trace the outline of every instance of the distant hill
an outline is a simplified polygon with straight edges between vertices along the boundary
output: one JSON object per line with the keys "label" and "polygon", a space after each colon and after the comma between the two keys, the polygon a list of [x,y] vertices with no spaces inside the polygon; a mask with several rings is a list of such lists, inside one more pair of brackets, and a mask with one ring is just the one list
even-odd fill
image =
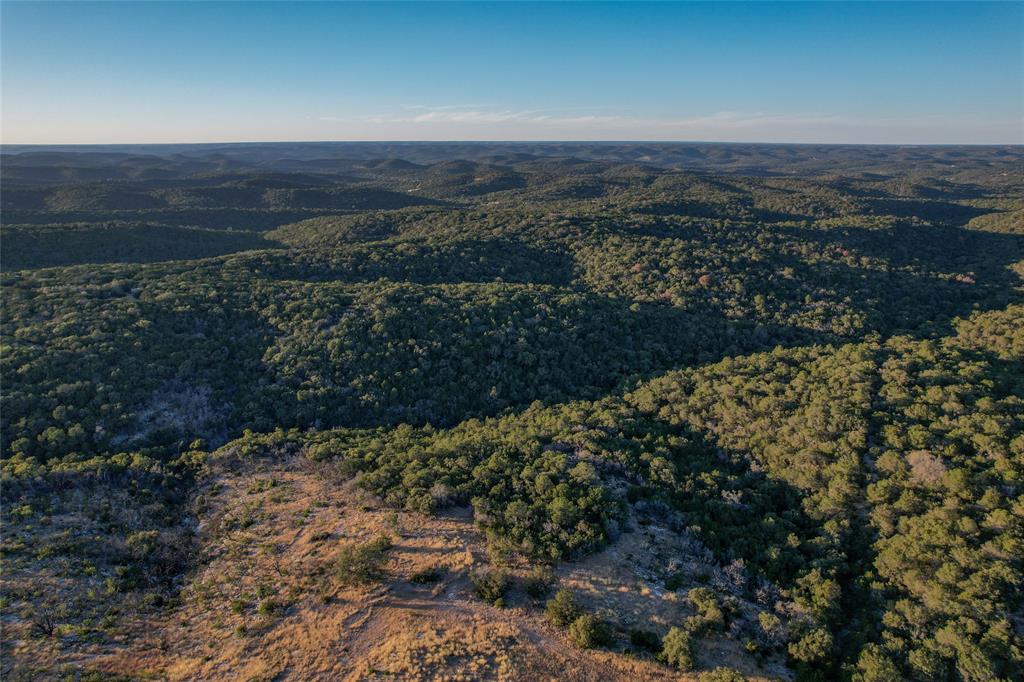
{"label": "distant hill", "polygon": [[991,173],[1018,173],[1024,162],[1024,146],[923,146],[801,145],[721,143],[666,143],[588,142],[550,143],[315,142],[311,143],[255,143],[184,145],[4,146],[0,150],[4,179],[9,182],[26,180],[55,182],[128,179],[154,176],[156,167],[178,173],[223,172],[255,169],[339,173],[359,168],[401,170],[458,159],[489,164],[514,165],[558,156],[614,163],[640,163],[657,167],[728,173],[768,175],[842,173],[847,174],[890,173],[895,169],[913,167],[912,174],[955,177],[975,169]]}

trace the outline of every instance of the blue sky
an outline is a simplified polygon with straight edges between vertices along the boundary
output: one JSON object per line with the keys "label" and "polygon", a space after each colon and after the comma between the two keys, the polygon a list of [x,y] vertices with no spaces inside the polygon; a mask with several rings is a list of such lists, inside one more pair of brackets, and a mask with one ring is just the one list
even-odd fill
{"label": "blue sky", "polygon": [[410,3],[4,3],[0,4],[3,143],[71,143],[302,140],[688,140],[912,143],[1024,143],[1024,3],[774,3]]}

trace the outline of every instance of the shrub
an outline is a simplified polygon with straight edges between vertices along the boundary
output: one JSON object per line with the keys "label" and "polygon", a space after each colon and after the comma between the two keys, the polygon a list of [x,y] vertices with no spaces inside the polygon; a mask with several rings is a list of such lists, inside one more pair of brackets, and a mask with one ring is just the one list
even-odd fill
{"label": "shrub", "polygon": [[142,604],[147,607],[154,608],[159,608],[165,604],[165,596],[158,592],[151,591],[144,593],[142,600]]}
{"label": "shrub", "polygon": [[630,643],[638,649],[650,651],[656,653],[660,652],[661,648],[661,638],[654,632],[645,630],[635,629],[630,632]]}
{"label": "shrub", "polygon": [[830,653],[834,643],[831,633],[823,627],[814,627],[802,634],[799,638],[789,644],[788,650],[791,657],[796,660],[807,663],[811,663],[825,659]]}
{"label": "shrub", "polygon": [[254,478],[251,482],[247,489],[248,494],[255,494],[269,490],[277,485],[277,481],[273,478],[265,479]]}
{"label": "shrub", "polygon": [[137,589],[143,586],[145,576],[141,567],[137,565],[119,565],[114,567],[114,577],[108,577],[106,582],[107,589],[110,594],[114,594],[120,592],[126,592]]}
{"label": "shrub", "polygon": [[761,630],[760,639],[765,646],[774,647],[784,644],[786,639],[784,627],[778,616],[766,611],[758,613],[758,619]]}
{"label": "shrub", "polygon": [[705,587],[699,587],[689,590],[688,599],[697,611],[697,617],[687,619],[686,625],[694,634],[708,629],[719,630],[723,629],[725,625],[725,616],[713,591]]}
{"label": "shrub", "polygon": [[660,655],[661,660],[683,672],[692,671],[694,664],[694,653],[690,633],[681,628],[672,627],[662,640],[662,651]]}
{"label": "shrub", "polygon": [[669,575],[665,580],[665,585],[666,589],[673,591],[677,590],[685,584],[687,576],[684,572],[680,571]]}
{"label": "shrub", "polygon": [[718,606],[717,598],[712,590],[706,587],[698,587],[691,589],[688,593],[688,599],[700,615],[704,615]]}
{"label": "shrub", "polygon": [[159,533],[153,530],[135,532],[128,536],[125,541],[126,548],[130,556],[139,561],[145,560],[157,550],[159,539]]}
{"label": "shrub", "polygon": [[857,664],[857,672],[853,678],[858,682],[897,682],[903,678],[899,670],[882,648],[875,644],[869,644],[861,652]]}
{"label": "shrub", "polygon": [[576,601],[571,590],[566,589],[562,589],[557,591],[554,597],[547,602],[546,607],[546,614],[549,620],[557,626],[564,627],[568,625],[581,615],[581,610]]}
{"label": "shrub", "polygon": [[73,679],[77,682],[129,682],[132,678],[97,670],[81,671],[76,670],[63,679]]}
{"label": "shrub", "polygon": [[527,595],[535,599],[542,599],[548,595],[551,589],[557,580],[553,570],[548,566],[541,565],[532,568],[524,583],[524,589]]}
{"label": "shrub", "polygon": [[587,649],[603,646],[608,646],[613,640],[612,634],[608,625],[591,614],[585,614],[576,618],[569,626],[569,636],[573,643],[580,648]]}
{"label": "shrub", "polygon": [[431,487],[429,491],[430,503],[431,507],[435,509],[442,509],[451,506],[457,499],[456,493],[448,486],[440,482],[436,482]]}
{"label": "shrub", "polygon": [[335,572],[338,579],[343,585],[352,585],[367,584],[380,580],[385,574],[386,553],[392,546],[391,539],[386,535],[380,535],[375,539],[365,543],[348,545],[342,548],[335,566]]}
{"label": "shrub", "polygon": [[493,603],[502,598],[511,586],[510,578],[505,570],[494,568],[486,568],[471,573],[470,578],[474,591],[481,599]]}
{"label": "shrub", "polygon": [[446,569],[440,566],[436,566],[420,570],[413,574],[410,578],[410,582],[417,584],[432,584],[440,581],[443,577]]}
{"label": "shrub", "polygon": [[746,682],[747,678],[742,674],[734,669],[722,667],[718,667],[711,671],[701,673],[698,678],[699,682]]}

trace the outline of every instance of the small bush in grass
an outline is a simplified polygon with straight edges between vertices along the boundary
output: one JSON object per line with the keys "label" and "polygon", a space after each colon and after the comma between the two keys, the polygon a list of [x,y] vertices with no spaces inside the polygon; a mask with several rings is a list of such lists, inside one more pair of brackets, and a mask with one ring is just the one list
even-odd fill
{"label": "small bush in grass", "polygon": [[141,567],[137,565],[119,565],[114,567],[114,571],[115,577],[108,577],[106,586],[109,594],[122,593],[141,588],[144,584],[145,580],[145,575]]}
{"label": "small bush in grass", "polygon": [[570,638],[575,645],[584,649],[596,648],[602,646],[609,646],[612,642],[612,634],[608,625],[591,614],[585,614],[576,618],[570,625],[568,630]]}
{"label": "small bush in grass", "polygon": [[542,599],[547,596],[555,583],[557,579],[551,567],[542,565],[533,567],[524,582],[524,589],[527,595],[535,599]]}
{"label": "small bush in grass", "polygon": [[485,568],[471,573],[470,578],[474,591],[478,596],[485,601],[493,603],[503,598],[511,585],[508,573],[502,569],[492,568]]}
{"label": "small bush in grass", "polygon": [[785,629],[779,617],[767,611],[763,611],[758,614],[758,620],[761,630],[759,634],[759,639],[764,646],[771,648],[779,646],[786,642],[786,634]]}
{"label": "small bush in grass", "polygon": [[546,614],[549,620],[554,624],[561,627],[567,626],[581,615],[581,610],[575,599],[571,590],[567,589],[561,589],[546,603]]}
{"label": "small bush in grass", "polygon": [[660,652],[661,648],[661,639],[655,632],[637,629],[633,629],[630,634],[630,643],[638,649],[645,650],[655,653]]}
{"label": "small bush in grass", "polygon": [[129,682],[132,678],[115,674],[95,670],[83,671],[76,670],[70,673],[63,679],[73,679],[80,682]]}
{"label": "small bush in grass", "polygon": [[277,481],[273,478],[265,479],[254,478],[251,482],[247,490],[248,494],[255,494],[269,490],[277,485]]}
{"label": "small bush in grass", "polygon": [[667,664],[672,666],[683,672],[692,671],[694,664],[694,653],[690,633],[683,629],[674,626],[664,637],[662,643],[662,650],[659,658]]}
{"label": "small bush in grass", "polygon": [[725,615],[714,592],[710,589],[705,587],[700,587],[689,590],[688,599],[697,611],[698,615],[687,619],[687,628],[694,633],[702,632],[708,630],[722,630],[725,626]]}
{"label": "small bush in grass", "polygon": [[680,571],[669,575],[665,580],[665,585],[666,589],[673,591],[677,590],[683,586],[686,582],[687,576],[684,572]]}
{"label": "small bush in grass", "polygon": [[384,577],[387,551],[392,547],[392,540],[386,535],[380,535],[375,539],[365,543],[348,545],[342,548],[335,566],[335,572],[338,579],[343,585],[355,585],[372,583]]}
{"label": "small bush in grass", "polygon": [[272,615],[280,609],[282,606],[272,599],[267,599],[260,602],[257,608],[257,612],[261,616],[267,617]]}
{"label": "small bush in grass", "polygon": [[734,669],[722,667],[718,667],[711,671],[701,673],[698,678],[699,682],[746,682],[747,678],[742,674]]}
{"label": "small bush in grass", "polygon": [[717,599],[714,592],[710,588],[704,587],[698,587],[690,590],[687,595],[690,602],[698,612],[699,614],[703,615],[718,606]]}
{"label": "small bush in grass", "polygon": [[126,538],[125,545],[128,552],[131,557],[139,561],[144,560],[155,552],[159,543],[159,533],[153,529],[148,531],[141,531],[133,533]]}
{"label": "small bush in grass", "polygon": [[410,578],[410,582],[423,585],[437,583],[443,578],[446,569],[440,566],[436,566],[423,569],[413,574]]}
{"label": "small bush in grass", "polygon": [[152,608],[159,608],[163,606],[166,600],[163,595],[158,592],[147,592],[143,597],[142,601],[143,605]]}

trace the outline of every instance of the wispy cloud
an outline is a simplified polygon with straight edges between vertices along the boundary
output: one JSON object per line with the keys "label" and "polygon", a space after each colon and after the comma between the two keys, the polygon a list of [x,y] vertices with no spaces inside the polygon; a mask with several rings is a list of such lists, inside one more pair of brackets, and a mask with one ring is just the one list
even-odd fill
{"label": "wispy cloud", "polygon": [[412,115],[406,114],[376,115],[365,120],[372,123],[407,124],[522,124],[549,127],[559,127],[568,126],[586,128],[626,129],[641,128],[672,130],[699,129],[709,127],[740,129],[768,125],[801,125],[836,122],[840,117],[823,114],[802,114],[798,115],[730,112],[724,111],[704,116],[672,119],[600,114],[565,115],[566,109],[556,110],[541,110],[533,109],[509,110],[480,107],[436,106],[415,105],[406,108],[424,111]]}
{"label": "wispy cloud", "polygon": [[454,110],[459,110],[485,108],[493,107],[489,104],[458,104],[436,105],[412,104],[414,105],[402,105],[402,109],[417,110],[437,111]]}
{"label": "wispy cloud", "polygon": [[1018,120],[988,119],[926,115],[899,117],[867,117],[818,112],[767,112],[721,111],[695,116],[640,116],[623,107],[576,107],[552,109],[515,109],[481,105],[442,104],[438,105],[412,104],[369,116],[321,116],[317,119],[330,128],[324,135],[348,136],[354,133],[364,139],[511,139],[588,140],[611,139],[809,142],[933,143],[961,140],[983,141],[1019,138],[1024,130]]}
{"label": "wispy cloud", "polygon": [[728,111],[721,111],[709,115],[677,119],[649,120],[645,122],[652,126],[670,129],[698,129],[706,127],[737,130],[767,126],[792,126],[830,124],[840,122],[844,119],[840,116],[818,113],[796,114],[748,113]]}
{"label": "wispy cloud", "polygon": [[366,120],[373,123],[406,124],[443,124],[447,123],[464,124],[528,124],[549,126],[554,125],[569,125],[590,122],[611,124],[617,121],[627,121],[617,116],[586,115],[582,116],[567,116],[558,114],[567,110],[539,110],[535,109],[509,110],[485,107],[461,107],[453,105],[439,106],[427,106],[417,105],[406,107],[421,113],[407,114],[403,113],[372,116]]}

